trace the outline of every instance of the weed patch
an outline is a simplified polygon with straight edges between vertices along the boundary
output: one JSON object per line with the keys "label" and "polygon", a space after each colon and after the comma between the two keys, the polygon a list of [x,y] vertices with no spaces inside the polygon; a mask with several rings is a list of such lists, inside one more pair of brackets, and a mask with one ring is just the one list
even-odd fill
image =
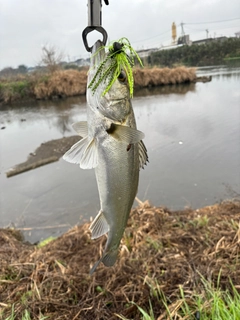
{"label": "weed patch", "polygon": [[108,268],[101,264],[93,276],[88,275],[92,265],[99,257],[99,248],[104,249],[106,236],[94,241],[90,240],[89,224],[75,227],[60,237],[40,247],[23,243],[15,230],[0,230],[0,305],[3,319],[20,319],[28,313],[31,319],[41,319],[40,317],[57,320],[68,319],[132,319],[136,320],[145,319],[164,320],[221,319],[240,319],[240,262],[239,258],[240,252],[240,201],[226,201],[222,203],[196,210],[189,209],[174,212],[162,207],[153,207],[147,202],[132,210],[125,233],[118,259],[114,267]]}

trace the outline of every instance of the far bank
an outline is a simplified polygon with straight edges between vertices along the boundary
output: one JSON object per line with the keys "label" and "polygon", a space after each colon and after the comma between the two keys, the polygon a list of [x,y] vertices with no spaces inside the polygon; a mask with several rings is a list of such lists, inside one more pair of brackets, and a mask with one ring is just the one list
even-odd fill
{"label": "far bank", "polygon": [[[18,102],[28,100],[51,100],[60,99],[72,96],[85,95],[87,87],[87,76],[88,68],[80,71],[71,69],[69,70],[58,70],[52,73],[48,73],[44,74],[40,73],[36,73],[23,75],[18,75],[8,78],[2,78],[0,81],[0,105],[9,104],[13,102]],[[201,81],[210,81],[211,77],[198,78],[196,75],[196,69],[182,66],[174,68],[160,68],[156,67],[152,68],[134,68],[134,89],[167,85],[171,85]]]}

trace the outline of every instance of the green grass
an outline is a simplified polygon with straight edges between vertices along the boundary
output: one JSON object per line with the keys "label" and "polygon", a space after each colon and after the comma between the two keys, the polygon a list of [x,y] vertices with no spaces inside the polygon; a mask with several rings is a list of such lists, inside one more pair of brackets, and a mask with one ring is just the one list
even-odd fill
{"label": "green grass", "polygon": [[28,94],[29,93],[31,84],[30,83],[28,80],[20,80],[16,81],[12,81],[4,83],[0,83],[0,99],[7,102],[10,101],[17,99],[26,97]]}
{"label": "green grass", "polygon": [[[18,319],[25,320],[33,320],[33,318],[31,316],[29,311],[27,310],[25,310],[22,315],[20,319],[18,316]],[[16,318],[14,307],[14,305],[12,305],[12,311],[10,316],[4,319],[7,320],[15,320]],[[44,320],[49,318],[41,315],[40,315],[38,319],[40,320]],[[4,316],[1,314],[0,312],[0,316]],[[3,319],[2,317],[1,319]]]}
{"label": "green grass", "polygon": [[200,216],[195,218],[195,219],[189,221],[189,223],[193,225],[196,228],[206,227],[208,225],[209,219],[207,216],[208,215],[203,215],[205,216]]}
{"label": "green grass", "polygon": [[[149,299],[149,308],[144,308],[138,305],[134,302],[131,303],[135,305],[142,316],[142,320],[155,320],[154,309],[153,305],[156,304],[156,297],[160,307],[163,304],[165,308],[162,319],[169,320],[179,319],[190,320],[194,319],[209,320],[209,319],[216,320],[236,320],[240,319],[240,294],[236,289],[230,279],[231,286],[230,290],[223,290],[219,288],[220,279],[220,275],[219,273],[218,283],[216,287],[213,286],[211,282],[209,282],[205,279],[201,278],[201,287],[202,289],[200,293],[188,292],[184,292],[183,286],[179,286],[179,294],[178,299],[172,302],[164,295],[156,281],[149,281],[145,282],[149,285],[151,299]],[[117,317],[123,320],[131,320],[120,314],[116,314]]]}
{"label": "green grass", "polygon": [[227,57],[222,60],[239,60],[240,58],[240,56],[235,56],[237,57]]}
{"label": "green grass", "polygon": [[39,242],[40,243],[36,246],[39,248],[43,247],[52,241],[56,239],[56,237],[53,237],[51,236],[47,238]]}
{"label": "green grass", "polygon": [[[240,295],[239,293],[231,282],[231,292],[228,290],[222,291],[219,287],[215,288],[208,282],[204,279],[202,279],[205,291],[205,294],[200,296],[196,295],[194,299],[198,310],[200,311],[201,316],[201,320],[213,319],[226,320],[236,320],[240,319]],[[184,300],[183,291],[181,294]],[[203,307],[205,304],[205,308]]]}

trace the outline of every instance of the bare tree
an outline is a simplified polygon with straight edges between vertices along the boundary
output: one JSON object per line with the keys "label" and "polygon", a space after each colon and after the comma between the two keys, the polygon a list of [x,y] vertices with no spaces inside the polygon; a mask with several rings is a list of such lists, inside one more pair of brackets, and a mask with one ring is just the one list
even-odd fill
{"label": "bare tree", "polygon": [[52,73],[59,69],[60,68],[60,64],[62,61],[64,57],[64,53],[58,50],[55,46],[51,45],[46,46],[48,45],[42,47],[42,54],[40,64],[42,64],[47,67],[48,71]]}

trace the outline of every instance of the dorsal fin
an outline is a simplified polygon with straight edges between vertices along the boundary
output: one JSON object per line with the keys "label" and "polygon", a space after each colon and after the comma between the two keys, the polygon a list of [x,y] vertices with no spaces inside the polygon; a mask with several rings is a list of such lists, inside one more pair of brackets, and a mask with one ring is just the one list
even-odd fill
{"label": "dorsal fin", "polygon": [[145,145],[142,140],[138,143],[139,151],[139,169],[142,168],[144,168],[144,165],[146,165],[148,161],[149,163],[148,157],[147,150]]}

